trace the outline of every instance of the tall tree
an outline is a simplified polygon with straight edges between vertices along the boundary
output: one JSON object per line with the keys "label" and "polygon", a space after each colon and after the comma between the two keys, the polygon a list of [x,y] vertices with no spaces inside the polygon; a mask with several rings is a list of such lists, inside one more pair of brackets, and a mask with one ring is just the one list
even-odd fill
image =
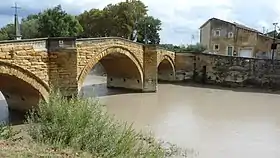
{"label": "tall tree", "polygon": [[97,37],[106,36],[107,32],[106,29],[109,27],[105,25],[107,23],[105,15],[103,11],[98,9],[93,9],[89,11],[86,11],[78,16],[77,15],[77,20],[78,18],[79,22],[83,28],[84,32],[80,35],[83,37]]}
{"label": "tall tree", "polygon": [[84,30],[83,37],[87,37],[110,36],[115,36],[122,37],[130,39],[134,29],[136,29],[136,23],[144,17],[147,13],[147,7],[141,1],[135,0],[127,0],[126,2],[122,2],[115,4],[110,4],[106,6],[103,10],[95,9],[90,10],[85,12],[78,16],[78,19]]}
{"label": "tall tree", "polygon": [[145,36],[147,36],[147,43],[150,44],[159,44],[160,42],[160,37],[159,32],[161,29],[161,22],[160,20],[155,18],[151,16],[148,16],[139,21],[137,29],[138,31],[138,35],[137,42],[144,43],[145,43]]}
{"label": "tall tree", "polygon": [[[136,33],[138,32],[137,31],[138,24],[146,18],[148,9],[147,9],[148,7],[142,2],[138,0],[132,0],[131,2],[133,5],[133,11],[132,9],[134,21],[133,31],[135,31],[136,31]],[[136,35],[132,34],[135,32],[133,32],[131,34],[131,40],[135,40],[136,37],[137,39],[137,34],[134,34]]]}
{"label": "tall tree", "polygon": [[39,17],[38,19],[38,23],[41,36],[45,37],[62,37],[73,36],[77,36],[81,33],[83,29],[76,18],[73,16],[68,14],[64,11],[62,9],[60,5],[59,5],[55,7],[54,8],[45,10]]}

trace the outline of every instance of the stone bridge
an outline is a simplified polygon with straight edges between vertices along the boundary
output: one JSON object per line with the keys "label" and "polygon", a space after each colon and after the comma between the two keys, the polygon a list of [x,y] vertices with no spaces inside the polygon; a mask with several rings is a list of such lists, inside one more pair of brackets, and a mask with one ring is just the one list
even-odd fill
{"label": "stone bridge", "polygon": [[10,108],[17,110],[25,110],[37,105],[40,99],[47,100],[51,87],[55,86],[61,90],[66,96],[77,95],[83,85],[84,80],[96,63],[100,62],[106,70],[107,76],[107,87],[114,87],[131,89],[146,92],[155,92],[157,89],[157,84],[158,80],[162,80],[171,81],[175,79],[175,53],[160,49],[154,45],[144,45],[120,38],[97,38],[87,39],[65,38],[44,38],[40,39],[36,39],[12,41],[0,41],[0,90],[3,94]]}

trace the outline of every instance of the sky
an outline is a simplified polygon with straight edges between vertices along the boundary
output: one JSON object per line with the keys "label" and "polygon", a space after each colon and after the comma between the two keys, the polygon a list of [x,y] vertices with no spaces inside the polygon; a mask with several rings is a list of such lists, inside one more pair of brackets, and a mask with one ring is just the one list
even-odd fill
{"label": "sky", "polygon": [[[214,17],[233,22],[237,22],[256,29],[262,32],[264,26],[266,30],[270,31],[275,27],[271,24],[278,21],[280,26],[280,0],[245,0],[247,1],[239,0],[142,0],[148,7],[149,11],[148,14],[158,18],[162,21],[162,30],[160,33],[161,43],[168,43],[180,45],[183,44],[194,44],[199,41],[199,27],[210,18]],[[74,15],[93,8],[99,8],[101,9],[109,3],[116,3],[125,0],[49,0],[18,0],[16,1],[21,8],[18,14],[22,17],[26,17],[28,14],[37,13],[47,8],[53,7],[59,4],[61,4],[64,10]],[[0,27],[12,22],[13,22],[13,17],[14,11],[11,7],[15,3],[11,0],[1,0],[0,7]]]}

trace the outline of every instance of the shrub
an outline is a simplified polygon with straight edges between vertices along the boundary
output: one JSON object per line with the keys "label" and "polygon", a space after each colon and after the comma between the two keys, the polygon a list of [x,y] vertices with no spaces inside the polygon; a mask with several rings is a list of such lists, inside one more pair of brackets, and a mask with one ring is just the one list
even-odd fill
{"label": "shrub", "polygon": [[76,97],[77,98],[68,99],[64,98],[58,91],[53,91],[50,95],[48,102],[41,102],[38,109],[30,111],[27,117],[28,128],[28,132],[32,138],[39,142],[52,144],[62,148],[67,147],[71,147],[78,150],[81,150],[92,153],[96,157],[104,157],[108,158],[113,157],[151,157],[155,158],[160,157],[164,157],[166,153],[165,149],[154,139],[149,139],[143,134],[137,132],[132,129],[132,126],[125,123],[118,122],[108,115],[106,111],[100,103],[95,99],[87,99]]}
{"label": "shrub", "polygon": [[14,136],[20,133],[19,131],[14,131],[10,125],[3,122],[0,122],[0,140],[4,140],[13,139]]}

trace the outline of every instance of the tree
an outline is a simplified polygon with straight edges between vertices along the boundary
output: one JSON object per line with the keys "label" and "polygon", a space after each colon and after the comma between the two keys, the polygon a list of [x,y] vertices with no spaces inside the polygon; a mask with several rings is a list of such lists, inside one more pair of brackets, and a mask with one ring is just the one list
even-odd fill
{"label": "tree", "polygon": [[27,39],[35,38],[39,38],[40,36],[39,26],[38,19],[29,19],[31,20],[26,20],[22,21],[21,28],[22,38]]}
{"label": "tree", "polygon": [[[32,38],[38,38],[39,36],[38,25],[38,21],[37,19],[25,18],[27,19],[23,19],[20,25],[22,37],[23,39]],[[14,24],[9,24],[2,28],[1,27],[0,34],[0,40],[10,40],[14,39],[15,32],[14,31]]]}
{"label": "tree", "polygon": [[14,24],[7,24],[7,25],[1,28],[0,31],[0,40],[10,40],[14,39],[15,34],[14,32],[15,28],[14,30]]}
{"label": "tree", "polygon": [[131,1],[122,2],[115,4],[108,4],[105,8],[101,10],[97,9],[93,9],[89,11],[86,11],[77,17],[84,30],[83,37],[89,37],[112,36],[122,37],[130,39],[133,38],[132,34],[137,25],[135,24],[139,21],[147,14],[147,7],[141,1],[133,0],[129,0]]}
{"label": "tree", "polygon": [[110,25],[114,27],[109,30],[111,30],[110,35],[113,36],[123,37],[124,38],[131,39],[134,30],[137,26],[137,22],[144,18],[144,17],[147,13],[147,6],[144,5],[144,3],[138,0],[128,0],[125,2],[121,2],[114,5],[110,4],[106,6],[103,10],[105,13],[107,18],[108,17],[112,17],[108,20],[112,23]]}
{"label": "tree", "polygon": [[138,31],[138,35],[137,42],[144,43],[145,43],[145,35],[147,35],[147,43],[150,44],[159,44],[160,42],[160,37],[159,32],[161,29],[161,22],[160,20],[155,18],[151,16],[148,16],[139,21],[137,29]]}
{"label": "tree", "polygon": [[40,15],[42,14],[40,13],[36,14],[31,14],[27,16],[27,17],[22,19],[23,22],[26,21],[37,19],[39,19]]}
{"label": "tree", "polygon": [[[54,37],[65,37],[69,36],[86,37],[102,37],[111,36],[122,37],[144,43],[144,39],[146,32],[150,44],[158,44],[160,41],[159,31],[161,30],[161,21],[151,16],[147,16],[147,6],[139,0],[128,0],[115,4],[110,4],[102,9],[91,9],[90,11],[86,11],[75,17],[66,13],[59,5],[55,7],[36,14],[31,14],[22,20],[21,25],[22,38]],[[13,39],[14,35],[13,24],[9,24],[0,30],[0,39]],[[139,33],[135,37],[135,29]]]}
{"label": "tree", "polygon": [[40,31],[40,36],[43,37],[61,37],[74,36],[78,36],[83,30],[77,19],[73,16],[68,14],[64,11],[62,9],[60,5],[59,5],[55,7],[54,8],[45,10],[43,13],[41,13],[38,19],[38,27]]}
{"label": "tree", "polygon": [[202,45],[199,43],[198,43],[194,45],[189,45],[186,47],[186,51],[189,52],[194,52],[201,53],[207,49]]}
{"label": "tree", "polygon": [[107,27],[106,25],[108,22],[103,11],[98,9],[91,9],[90,11],[86,11],[78,16],[77,15],[77,20],[78,18],[79,22],[83,28],[84,31],[82,32],[81,36],[84,37],[88,38],[89,37],[97,37],[106,36],[107,34],[108,25]]}
{"label": "tree", "polygon": [[186,53],[192,52],[197,53],[201,53],[205,50],[207,49],[202,45],[199,43],[198,43],[194,45],[187,45],[189,46],[181,45],[179,46],[171,44],[161,44],[160,46],[165,49],[175,52]]}

